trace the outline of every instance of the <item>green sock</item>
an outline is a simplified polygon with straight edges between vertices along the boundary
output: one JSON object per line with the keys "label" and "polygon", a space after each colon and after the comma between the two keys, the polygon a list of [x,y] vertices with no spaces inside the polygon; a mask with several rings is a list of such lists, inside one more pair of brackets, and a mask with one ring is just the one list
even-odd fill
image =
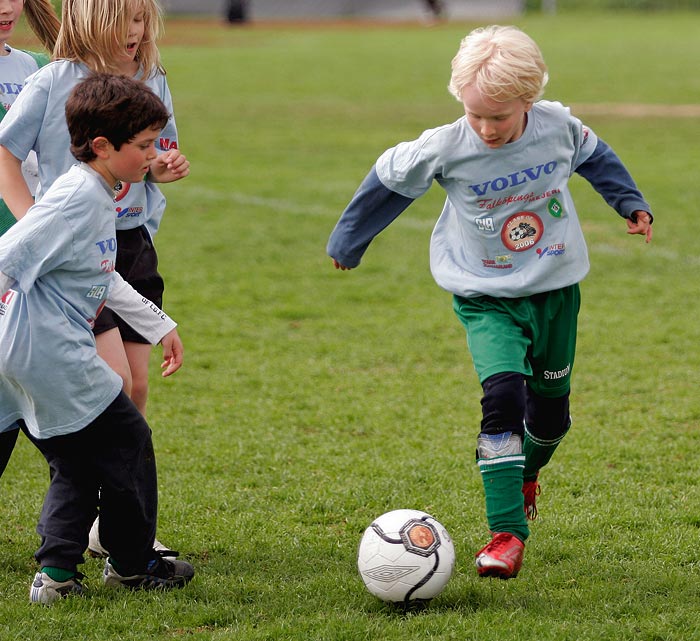
{"label": "green sock", "polygon": [[49,566],[41,567],[41,572],[46,574],[53,580],[59,582],[64,582],[75,577],[77,573],[75,571],[54,567]]}
{"label": "green sock", "polygon": [[525,466],[523,474],[523,480],[528,481],[535,480],[540,469],[548,463],[557,447],[568,431],[570,424],[564,433],[557,438],[552,440],[546,440],[538,438],[532,435],[525,425],[525,434],[523,442],[523,452],[525,455]]}
{"label": "green sock", "polygon": [[516,536],[523,542],[529,537],[529,530],[524,511],[524,501],[522,492],[523,476],[523,462],[521,456],[515,457],[506,457],[485,459],[477,459],[485,491],[486,515],[489,528],[492,532],[508,532]]}

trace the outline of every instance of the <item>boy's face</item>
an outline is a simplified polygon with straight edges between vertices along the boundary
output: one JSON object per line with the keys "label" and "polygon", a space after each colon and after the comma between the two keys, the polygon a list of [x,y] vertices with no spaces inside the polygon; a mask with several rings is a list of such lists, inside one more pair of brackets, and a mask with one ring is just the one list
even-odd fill
{"label": "boy's face", "polygon": [[131,140],[125,143],[117,150],[108,142],[104,138],[105,144],[104,154],[98,154],[94,167],[112,186],[118,181],[127,182],[140,182],[149,171],[151,163],[158,155],[154,144],[161,132],[160,128],[152,129],[148,128],[140,132]]}
{"label": "boy's face", "polygon": [[524,101],[520,98],[503,102],[499,102],[481,94],[476,87],[468,85],[463,88],[461,95],[467,119],[471,127],[483,142],[491,149],[496,149],[516,140],[522,135],[527,121],[526,114],[531,108],[532,104]]}

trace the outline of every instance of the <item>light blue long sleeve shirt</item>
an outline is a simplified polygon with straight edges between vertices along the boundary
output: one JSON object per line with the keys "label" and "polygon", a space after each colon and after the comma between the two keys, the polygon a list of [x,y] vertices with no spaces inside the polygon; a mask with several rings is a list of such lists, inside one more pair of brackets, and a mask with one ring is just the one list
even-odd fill
{"label": "light blue long sleeve shirt", "polygon": [[651,211],[622,162],[610,148],[559,103],[540,101],[531,108],[522,137],[497,149],[489,149],[473,131],[465,116],[456,122],[424,132],[417,140],[401,143],[382,154],[342,214],[327,244],[328,255],[349,267],[356,267],[373,238],[437,181],[448,195],[433,232],[430,245],[430,268],[437,283],[446,290],[464,297],[487,295],[507,298],[525,296],[571,285],[582,280],[590,269],[586,244],[567,183],[575,171],[587,179],[621,217],[630,218],[635,210]]}

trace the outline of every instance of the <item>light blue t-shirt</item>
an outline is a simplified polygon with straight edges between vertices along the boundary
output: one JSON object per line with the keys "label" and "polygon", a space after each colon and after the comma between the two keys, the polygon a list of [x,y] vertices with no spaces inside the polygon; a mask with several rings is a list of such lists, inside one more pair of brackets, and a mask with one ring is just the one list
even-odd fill
{"label": "light blue t-shirt", "polygon": [[8,111],[16,99],[23,87],[26,78],[38,70],[39,65],[34,57],[28,53],[21,50],[11,48],[5,45],[6,55],[0,56],[0,101],[5,111]]}
{"label": "light blue t-shirt", "polygon": [[57,180],[40,201],[0,239],[0,271],[17,282],[0,300],[0,432],[10,428],[19,419],[23,419],[32,435],[42,439],[74,432],[86,426],[104,411],[122,389],[122,379],[97,355],[92,324],[107,300],[115,275],[116,246],[113,191],[102,178],[86,165],[74,165],[66,175]]}
{"label": "light blue t-shirt", "polygon": [[[57,178],[67,171],[76,162],[70,151],[70,137],[65,118],[65,103],[72,89],[89,74],[88,68],[80,63],[59,60],[46,65],[28,78],[26,84],[0,125],[0,143],[16,157],[23,161],[32,149],[37,152],[39,164],[39,188],[35,197],[38,201]],[[156,184],[147,181],[136,183],[126,183],[117,195],[113,208],[115,212],[117,229],[130,229],[145,225],[152,237],[157,232],[165,207],[165,198]],[[157,150],[164,151],[178,146],[177,131],[173,114],[172,98],[164,75],[159,73],[143,81],[163,101],[171,116],[156,143]]]}
{"label": "light blue t-shirt", "polygon": [[584,237],[568,186],[571,175],[595,150],[598,138],[559,103],[540,101],[529,111],[526,128],[520,138],[497,149],[490,149],[479,138],[464,116],[454,123],[424,132],[417,140],[400,144],[386,151],[376,162],[377,176],[388,189],[412,199],[422,196],[436,179],[448,194],[445,205],[432,233],[430,252],[431,271],[437,283],[446,290],[464,297],[487,295],[502,297],[519,297],[560,288],[581,281],[590,269]]}
{"label": "light blue t-shirt", "polygon": [[[6,55],[0,55],[0,102],[2,107],[0,111],[0,121],[4,117],[14,103],[24,85],[26,78],[37,71],[40,65],[48,62],[48,56],[41,54],[32,54],[4,45]],[[38,185],[38,166],[36,154],[32,151],[22,165],[22,172],[31,194],[34,195]],[[0,208],[0,234],[15,222],[15,218],[3,202]]]}

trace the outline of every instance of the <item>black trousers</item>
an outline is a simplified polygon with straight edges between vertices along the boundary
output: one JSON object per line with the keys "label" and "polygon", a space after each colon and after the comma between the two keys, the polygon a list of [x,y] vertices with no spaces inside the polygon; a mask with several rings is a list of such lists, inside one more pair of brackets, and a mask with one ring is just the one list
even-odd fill
{"label": "black trousers", "polygon": [[12,430],[0,433],[0,477],[4,472],[14,449],[19,430],[17,429],[10,429]]}
{"label": "black trousers", "polygon": [[46,439],[37,439],[29,435],[23,424],[23,430],[45,457],[50,467],[50,484],[44,502],[37,530],[43,542],[34,555],[40,566],[49,566],[75,571],[84,560],[83,554],[87,547],[90,527],[99,511],[100,518],[100,540],[124,575],[142,573],[148,562],[156,556],[153,550],[157,517],[157,475],[150,428],[130,399],[122,391],[108,408],[89,425],[75,433]]}

